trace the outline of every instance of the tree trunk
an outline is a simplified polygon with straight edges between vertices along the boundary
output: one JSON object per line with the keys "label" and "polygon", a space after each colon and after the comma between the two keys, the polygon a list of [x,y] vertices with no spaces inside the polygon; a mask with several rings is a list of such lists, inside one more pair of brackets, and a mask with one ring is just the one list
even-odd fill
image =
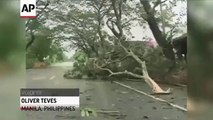
{"label": "tree trunk", "polygon": [[152,32],[156,40],[160,47],[162,47],[164,55],[165,55],[165,57],[171,60],[175,63],[175,57],[172,46],[171,45],[166,39],[165,37],[160,30],[158,24],[154,15],[154,13],[149,2],[150,1],[144,0],[140,0],[141,4],[143,5],[144,9],[147,14],[147,18],[146,21],[147,21]]}
{"label": "tree trunk", "polygon": [[28,49],[33,43],[35,39],[35,36],[33,32],[32,31],[30,32],[31,38],[29,42],[28,42],[25,49],[26,49],[27,52]]}

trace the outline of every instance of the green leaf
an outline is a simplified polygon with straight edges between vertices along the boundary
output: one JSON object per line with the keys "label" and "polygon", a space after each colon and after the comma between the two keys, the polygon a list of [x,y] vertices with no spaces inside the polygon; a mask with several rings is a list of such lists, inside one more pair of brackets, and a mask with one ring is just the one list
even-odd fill
{"label": "green leaf", "polygon": [[85,117],[86,114],[84,110],[82,108],[81,112],[81,116],[84,117]]}
{"label": "green leaf", "polygon": [[87,117],[89,117],[89,112],[86,110],[85,112]]}

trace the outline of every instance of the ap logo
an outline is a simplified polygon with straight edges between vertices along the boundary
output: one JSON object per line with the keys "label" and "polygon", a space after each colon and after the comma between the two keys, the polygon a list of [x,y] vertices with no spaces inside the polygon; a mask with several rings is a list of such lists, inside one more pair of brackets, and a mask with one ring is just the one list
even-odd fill
{"label": "ap logo", "polygon": [[20,17],[23,18],[36,18],[36,0],[21,0],[20,3]]}

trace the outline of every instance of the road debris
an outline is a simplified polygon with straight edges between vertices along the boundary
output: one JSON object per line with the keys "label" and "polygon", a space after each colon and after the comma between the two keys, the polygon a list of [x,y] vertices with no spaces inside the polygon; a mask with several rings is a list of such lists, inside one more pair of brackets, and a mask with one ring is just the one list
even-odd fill
{"label": "road debris", "polygon": [[115,117],[117,119],[122,119],[126,117],[127,116],[123,114],[118,111],[112,110],[107,110],[103,109],[99,110],[91,108],[83,108],[85,109],[81,109],[81,116],[84,117],[92,117],[90,116],[95,117],[97,117],[99,113],[99,115],[104,115],[106,118],[106,116],[111,117]]}
{"label": "road debris", "polygon": [[133,88],[129,86],[119,82],[115,81],[112,82],[115,83],[119,85],[132,90],[136,92],[144,95],[160,102],[161,102],[165,103],[169,105],[182,111],[187,112],[187,108],[185,108],[170,102],[161,98],[159,98],[144,92],[139,90],[135,88]]}

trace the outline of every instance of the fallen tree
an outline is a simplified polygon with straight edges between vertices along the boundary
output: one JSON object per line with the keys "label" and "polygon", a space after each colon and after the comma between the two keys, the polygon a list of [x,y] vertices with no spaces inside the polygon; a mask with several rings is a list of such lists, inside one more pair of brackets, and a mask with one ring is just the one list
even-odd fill
{"label": "fallen tree", "polygon": [[[126,70],[122,72],[114,72],[108,68],[103,67],[107,65],[104,65],[100,66],[96,63],[98,62],[94,62],[94,64],[97,68],[102,70],[110,72],[109,77],[117,75],[129,75],[136,78],[144,79],[147,84],[151,87],[154,94],[169,94],[171,93],[170,89],[166,90],[166,91],[161,88],[149,75],[147,70],[145,61],[142,61],[137,55],[136,56],[132,50],[129,50],[121,44],[120,40],[117,40],[120,41],[117,43],[119,43],[118,45],[123,48],[123,49],[127,55],[128,56],[132,57],[132,58],[140,64],[142,69],[142,75],[136,74],[132,72],[130,72]],[[113,61],[110,63],[114,63],[116,61]]]}

